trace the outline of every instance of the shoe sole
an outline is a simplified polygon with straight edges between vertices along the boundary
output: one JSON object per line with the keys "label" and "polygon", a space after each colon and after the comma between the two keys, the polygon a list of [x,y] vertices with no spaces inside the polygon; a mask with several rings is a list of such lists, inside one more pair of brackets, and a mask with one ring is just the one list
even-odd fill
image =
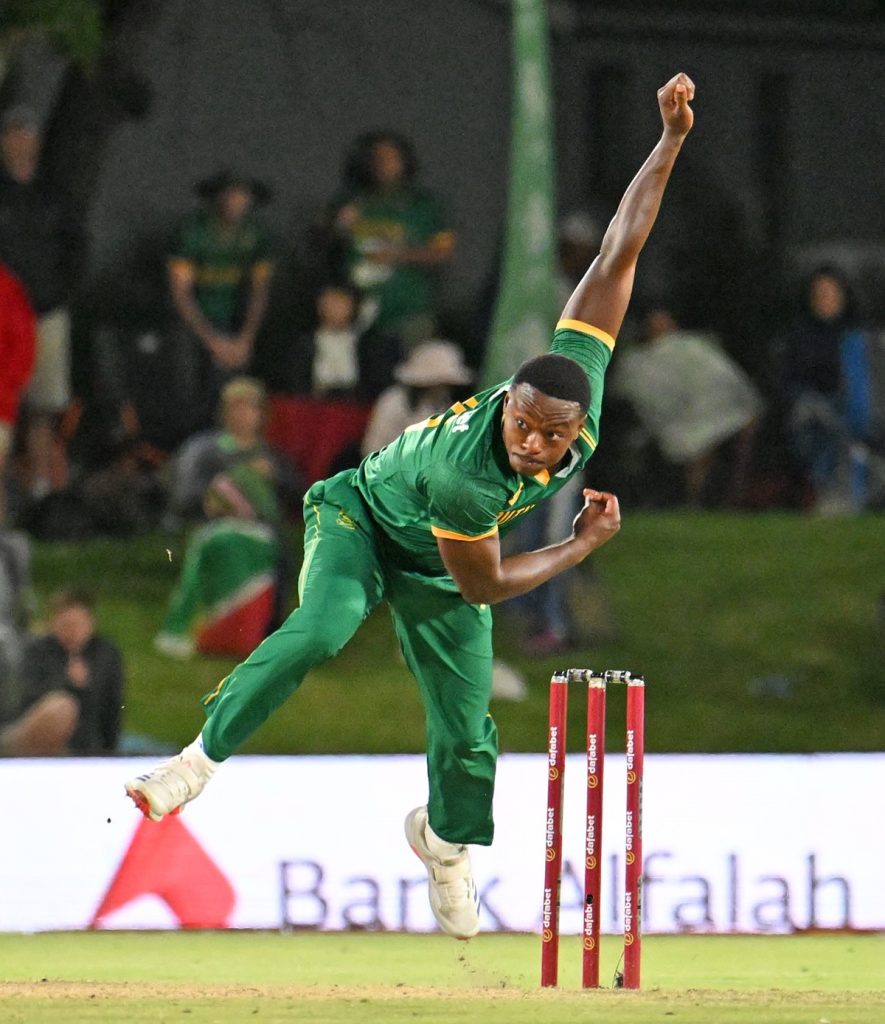
{"label": "shoe sole", "polygon": [[[134,803],[137,809],[149,820],[157,822],[163,819],[164,815],[159,815],[154,813],[147,795],[142,791],[135,788],[134,786],[128,784],[124,787],[127,795]],[[181,807],[178,807],[168,813],[172,816],[177,815],[181,813]]]}

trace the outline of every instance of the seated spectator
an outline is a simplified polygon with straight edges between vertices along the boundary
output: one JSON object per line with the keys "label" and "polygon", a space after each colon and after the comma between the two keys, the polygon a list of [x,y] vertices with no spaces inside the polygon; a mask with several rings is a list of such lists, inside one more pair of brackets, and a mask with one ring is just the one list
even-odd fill
{"label": "seated spectator", "polygon": [[398,340],[375,329],[361,327],[358,321],[359,293],[348,284],[330,283],[320,289],[316,303],[316,327],[312,332],[299,339],[286,366],[280,368],[273,378],[282,391],[336,399],[342,398],[370,404],[392,380],[393,370],[400,357]]}
{"label": "seated spectator", "polygon": [[811,275],[805,292],[803,309],[788,334],[777,344],[779,392],[785,407],[786,427],[795,454],[814,491],[814,510],[827,514],[861,510],[868,500],[867,469],[882,450],[883,428],[876,416],[872,398],[869,335],[860,329],[849,284],[836,268],[822,266]]}
{"label": "seated spectator", "polygon": [[436,197],[416,184],[417,164],[412,146],[404,137],[388,132],[370,132],[357,139],[345,163],[345,188],[332,204],[331,223],[341,251],[343,267],[349,281],[365,295],[364,316],[381,330],[398,336],[407,350],[433,336],[439,327],[435,292],[435,274],[453,258],[456,237]]}
{"label": "seated spectator", "polygon": [[269,232],[252,211],[255,204],[270,201],[270,191],[262,182],[224,171],[198,183],[197,192],[207,203],[206,208],[190,216],[181,226],[168,261],[169,285],[174,307],[180,319],[180,344],[187,346],[192,358],[193,379],[189,388],[194,404],[191,430],[202,429],[210,425],[223,383],[236,373],[242,373],[251,360],[255,340],[265,315],[272,264]]}
{"label": "seated spectator", "polygon": [[0,529],[6,522],[6,474],[8,458],[11,451],[21,394],[30,378],[34,360],[35,344],[35,316],[25,289],[6,267],[0,264],[0,365],[3,369],[0,375]]}
{"label": "seated spectator", "polygon": [[262,383],[247,377],[236,377],[229,381],[222,390],[220,406],[221,429],[201,432],[183,445],[175,460],[170,507],[174,525],[181,521],[194,520],[202,516],[205,496],[212,481],[217,475],[240,465],[247,465],[263,474],[276,490],[279,501],[288,507],[300,501],[303,490],[293,471],[285,461],[279,458],[264,439],[262,433],[266,408],[266,395]]}
{"label": "seated spectator", "polygon": [[51,619],[48,634],[30,641],[24,652],[21,665],[23,697],[21,713],[17,719],[0,729],[0,752],[6,756],[93,755],[114,753],[118,743],[124,687],[122,658],[118,649],[111,641],[97,634],[91,597],[78,589],[59,591],[50,598]]}
{"label": "seated spectator", "polygon": [[5,112],[0,129],[0,260],[20,280],[37,315],[36,334],[36,357],[27,392],[25,431],[25,451],[31,497],[38,500],[60,484],[53,469],[58,441],[58,420],[70,403],[70,318],[68,307],[80,262],[81,236],[57,195],[51,192],[38,172],[41,143],[40,129],[34,114],[25,107],[14,107]]}
{"label": "seated spectator", "polygon": [[181,576],[171,598],[163,624],[154,642],[157,650],[171,657],[189,657],[195,652],[246,657],[269,632],[275,612],[276,576],[281,548],[273,524],[278,508],[273,488],[263,472],[243,462],[214,478],[205,496],[205,513],[210,522],[196,530],[188,542]]}
{"label": "seated spectator", "polygon": [[[628,400],[664,458],[682,470],[685,498],[690,505],[739,504],[745,491],[754,434],[762,407],[761,397],[747,375],[711,339],[680,329],[671,311],[663,305],[650,309],[643,321],[643,343],[623,353],[614,374],[613,390]],[[726,475],[720,494],[717,477]]]}
{"label": "seated spectator", "polygon": [[471,382],[473,374],[463,361],[460,349],[452,343],[437,340],[423,343],[414,348],[407,360],[395,369],[394,376],[397,382],[382,393],[373,410],[362,442],[362,452],[364,456],[383,447],[398,437],[407,426],[425,419],[450,407],[455,400],[455,392]]}

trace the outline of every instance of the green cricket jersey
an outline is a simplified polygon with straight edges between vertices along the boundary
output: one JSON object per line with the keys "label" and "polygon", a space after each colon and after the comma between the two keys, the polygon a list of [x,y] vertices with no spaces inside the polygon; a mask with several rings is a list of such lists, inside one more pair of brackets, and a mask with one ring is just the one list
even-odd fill
{"label": "green cricket jersey", "polygon": [[353,205],[358,211],[346,259],[351,280],[366,295],[375,298],[379,304],[376,326],[383,329],[394,329],[405,317],[432,313],[435,306],[433,290],[436,273],[428,268],[410,264],[392,265],[373,262],[370,255],[380,247],[391,248],[430,246],[450,247],[455,240],[441,206],[434,196],[421,189],[405,188],[391,195],[361,194],[342,201],[339,205]]}
{"label": "green cricket jersey", "polygon": [[271,248],[269,232],[255,215],[249,215],[242,223],[228,230],[208,211],[199,211],[188,218],[180,228],[169,263],[181,263],[190,268],[194,275],[195,297],[204,315],[218,330],[233,331],[240,328],[244,314],[248,287],[252,279],[267,277],[271,269]]}
{"label": "green cricket jersey", "polygon": [[511,381],[482,392],[433,417],[407,428],[397,440],[367,457],[356,472],[355,483],[383,535],[384,546],[397,568],[432,576],[448,576],[435,541],[438,536],[469,541],[508,531],[520,517],[565,485],[589,461],[597,443],[605,371],[614,347],[614,339],[599,329],[578,321],[564,320],[557,325],[550,350],[574,359],[586,371],[592,395],[586,420],[561,469],[553,477],[545,470],[533,478],[517,473],[510,467],[501,432],[503,402]]}

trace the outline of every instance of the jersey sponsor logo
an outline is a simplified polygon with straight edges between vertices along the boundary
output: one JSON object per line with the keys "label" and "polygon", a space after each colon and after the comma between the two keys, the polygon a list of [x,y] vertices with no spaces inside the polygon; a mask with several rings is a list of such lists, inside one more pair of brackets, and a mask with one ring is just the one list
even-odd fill
{"label": "jersey sponsor logo", "polygon": [[473,414],[472,410],[458,414],[452,422],[451,431],[454,432],[463,432],[467,430],[470,424],[470,420]]}

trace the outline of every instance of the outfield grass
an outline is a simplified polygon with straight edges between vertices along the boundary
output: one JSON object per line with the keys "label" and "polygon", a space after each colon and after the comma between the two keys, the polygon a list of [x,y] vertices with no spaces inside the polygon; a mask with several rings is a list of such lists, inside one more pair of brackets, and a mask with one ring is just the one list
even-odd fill
{"label": "outfield grass", "polygon": [[[539,939],[531,935],[488,935],[462,945],[440,935],[213,933],[81,933],[0,937],[0,1018],[9,1022],[126,1021],[265,1021],[360,1022],[421,1021],[457,1024],[478,1020],[523,1024],[576,1022],[648,1024],[669,1019],[692,1024],[880,1024],[885,1018],[885,936],[825,935],[793,937],[652,937],[645,939],[643,991],[579,991],[579,939],[563,941],[561,989],[541,992],[537,985]],[[603,972],[610,978],[616,966],[618,939],[604,940]]]}
{"label": "outfield grass", "polygon": [[[648,675],[648,749],[660,751],[808,751],[881,749],[885,726],[885,627],[878,619],[878,602],[885,588],[885,518],[873,515],[845,520],[822,520],[787,514],[757,515],[630,513],[618,538],[593,557],[598,579],[610,599],[619,630],[616,639],[549,660],[527,661],[517,650],[518,625],[498,614],[496,651],[528,677],[531,693],[523,704],[495,704],[503,749],[521,751],[544,747],[548,675],[563,662],[590,667],[631,667]],[[125,728],[178,746],[191,738],[201,723],[196,698],[212,689],[233,663],[220,658],[174,663],[154,653],[149,644],[181,561],[183,538],[154,535],[132,541],[101,540],[77,545],[39,545],[34,556],[38,593],[66,582],[87,582],[100,593],[100,623],[124,648],[129,674]],[[423,750],[423,715],[412,680],[398,657],[388,613],[381,608],[336,659],[312,673],[301,692],[256,735],[245,750],[252,752],[415,752]],[[580,744],[581,700],[572,705],[572,743]],[[788,682],[769,685],[757,681],[784,676]]]}

